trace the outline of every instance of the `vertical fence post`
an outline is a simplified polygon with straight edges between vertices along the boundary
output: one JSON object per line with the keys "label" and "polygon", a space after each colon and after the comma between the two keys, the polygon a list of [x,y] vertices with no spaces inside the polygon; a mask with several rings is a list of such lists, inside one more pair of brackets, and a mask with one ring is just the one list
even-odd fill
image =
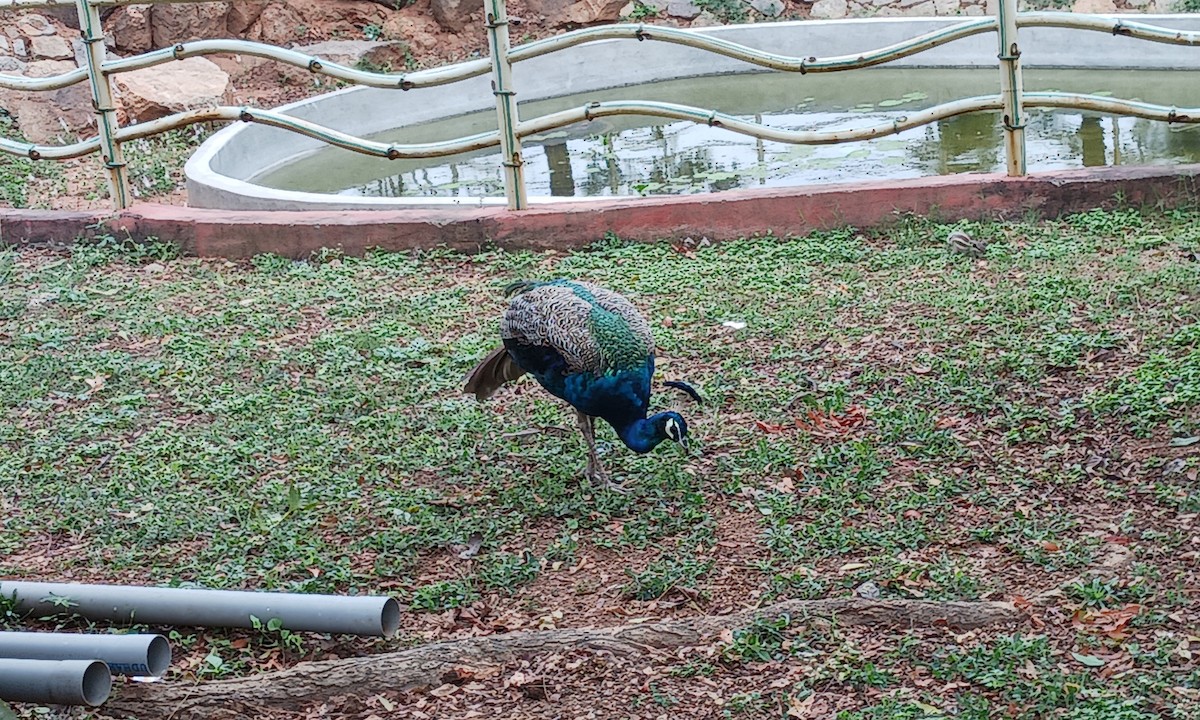
{"label": "vertical fence post", "polygon": [[504,169],[506,195],[509,209],[516,210],[527,208],[527,198],[523,172],[521,144],[516,129],[519,119],[512,82],[512,67],[508,57],[510,44],[505,0],[487,0],[486,22],[492,66],[492,87],[496,100],[502,162]]}
{"label": "vertical fence post", "polygon": [[1017,0],[997,0],[999,57],[1001,76],[1001,93],[1004,106],[1003,122],[1006,141],[1007,175],[1012,176],[1025,176],[1026,170],[1025,116],[1023,106],[1023,87],[1017,29]]}
{"label": "vertical fence post", "polygon": [[117,210],[124,209],[130,204],[129,182],[122,151],[114,136],[119,126],[109,77],[101,70],[106,56],[100,13],[91,0],[76,0],[82,38],[85,46],[88,75],[92,93],[94,110],[96,114],[101,156],[109,173],[110,195]]}

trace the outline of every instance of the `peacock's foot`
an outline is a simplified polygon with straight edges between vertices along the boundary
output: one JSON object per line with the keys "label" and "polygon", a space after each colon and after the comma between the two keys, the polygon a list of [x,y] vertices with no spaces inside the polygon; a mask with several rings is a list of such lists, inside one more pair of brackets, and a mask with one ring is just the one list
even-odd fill
{"label": "peacock's foot", "polygon": [[631,489],[621,483],[608,479],[605,484],[606,488],[612,492],[619,494],[626,495],[630,493]]}
{"label": "peacock's foot", "polygon": [[589,463],[584,472],[585,479],[594,486],[602,485],[614,492],[622,494],[626,494],[630,492],[625,486],[612,480],[605,470],[598,464]]}

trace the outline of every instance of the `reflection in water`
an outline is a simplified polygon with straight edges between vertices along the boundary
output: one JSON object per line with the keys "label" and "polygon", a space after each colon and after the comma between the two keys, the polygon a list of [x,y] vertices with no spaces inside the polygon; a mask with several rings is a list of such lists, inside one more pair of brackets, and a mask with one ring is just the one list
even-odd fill
{"label": "reflection in water", "polygon": [[[1004,170],[1004,133],[998,111],[956,116],[894,135],[839,145],[803,146],[764,141],[704,125],[680,122],[645,125],[646,118],[607,118],[525,139],[523,150],[527,188],[531,195],[576,196],[687,194],[746,187],[770,187]],[[836,131],[889,123],[911,112],[979,92],[980,82],[993,82],[993,73],[952,72],[929,79],[925,85],[890,99],[878,100],[879,88],[902,92],[930,75],[872,71],[857,79],[728,77],[645,86],[650,98],[708,107],[779,129]],[[330,149],[300,160],[256,181],[276,188],[375,196],[495,197],[504,195],[498,152],[485,151],[426,161],[382,161]],[[1139,118],[1116,118],[1079,112],[1034,110],[1026,121],[1027,165],[1030,171],[1126,164],[1200,162],[1200,126],[1175,127]],[[1125,80],[1113,75],[1049,71],[1025,78],[1028,89],[1066,89],[1093,92],[1102,86],[1119,96],[1171,104],[1200,104],[1200,84],[1180,86],[1178,75],[1137,72]],[[486,114],[394,132],[389,141],[413,142],[481,130],[494,116]],[[521,106],[526,117],[579,104],[576,97]],[[612,90],[616,97],[632,97],[638,88]],[[877,99],[875,105],[861,102],[865,96]],[[607,99],[602,92],[586,99]]]}
{"label": "reflection in water", "polygon": [[575,184],[567,144],[563,142],[554,142],[544,146],[547,162],[551,195],[568,197],[575,195]]}
{"label": "reflection in water", "polygon": [[1106,162],[1106,152],[1104,140],[1104,133],[1099,117],[1084,115],[1082,119],[1078,134],[1081,145],[1082,162],[1085,167],[1105,166]]}
{"label": "reflection in water", "polygon": [[[681,123],[634,128],[577,138],[558,137],[525,146],[526,179],[531,195],[576,196],[682,194],[717,191],[741,187],[793,185],[886,177],[910,177],[968,172],[999,172],[1004,170],[1004,136],[998,112],[981,112],[954,117],[896,135],[865,142],[825,146],[796,146],[725,134],[718,129]],[[1074,113],[1032,111],[1027,126],[1027,160],[1030,171],[1127,163],[1200,162],[1200,132],[1139,119],[1102,117]],[[503,196],[502,178],[496,164],[499,155],[484,155],[388,176],[345,192],[374,196]],[[844,118],[826,112],[805,121],[829,129],[841,129],[876,120],[879,116]]]}

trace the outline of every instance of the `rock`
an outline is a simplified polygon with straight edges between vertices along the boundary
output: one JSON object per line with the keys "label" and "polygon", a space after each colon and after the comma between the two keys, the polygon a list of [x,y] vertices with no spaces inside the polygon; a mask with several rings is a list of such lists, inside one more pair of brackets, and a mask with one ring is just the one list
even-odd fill
{"label": "rock", "polygon": [[704,11],[692,21],[690,25],[691,28],[697,28],[718,26],[724,24],[720,19],[713,14],[707,11]]}
{"label": "rock", "polygon": [[270,4],[270,0],[241,0],[230,4],[229,11],[226,17],[226,29],[230,34],[240,36],[247,32],[261,16],[265,8]]}
{"label": "rock", "polygon": [[1170,475],[1183,473],[1187,467],[1187,461],[1183,458],[1175,458],[1164,465],[1162,469],[1162,473],[1164,477]]}
{"label": "rock", "polygon": [[[89,134],[93,132],[95,116],[91,106],[91,95],[86,83],[77,83],[68,87],[50,91],[26,92],[0,88],[0,107],[4,107],[14,116],[23,135],[30,141],[36,143],[50,143],[64,135]],[[38,60],[20,68],[25,77],[45,77],[62,74],[75,69],[75,63],[62,60]]]}
{"label": "rock", "polygon": [[23,35],[30,37],[53,35],[56,31],[51,24],[44,16],[36,14],[29,14],[18,17],[16,21],[16,25]]}
{"label": "rock", "polygon": [[898,15],[909,16],[931,16],[936,15],[936,6],[934,0],[918,0],[909,7],[899,7],[893,6],[892,10]]}
{"label": "rock", "polygon": [[783,14],[785,7],[782,0],[750,0],[750,4],[753,9],[763,16],[772,18],[777,17]]}
{"label": "rock", "polygon": [[431,0],[430,9],[435,19],[442,28],[455,32],[461,32],[467,28],[470,14],[483,9],[483,0]]}
{"label": "rock", "polygon": [[693,19],[700,15],[702,9],[694,4],[691,0],[671,0],[667,3],[666,10],[668,16],[684,19]]}
{"label": "rock", "polygon": [[228,13],[228,6],[220,1],[194,4],[159,4],[152,7],[149,16],[153,47],[169,47],[175,43],[198,39],[223,38],[228,36],[226,17]]}
{"label": "rock", "polygon": [[818,0],[812,5],[811,12],[811,17],[815,19],[837,19],[845,17],[848,9],[847,0]]}
{"label": "rock", "polygon": [[355,67],[361,63],[373,68],[382,68],[389,67],[393,70],[404,69],[408,51],[407,43],[396,41],[377,41],[333,40],[307,45],[294,47],[295,50],[350,67]]}
{"label": "rock", "polygon": [[5,36],[0,35],[0,57],[9,56],[12,47],[9,39]]}
{"label": "rock", "polygon": [[[77,30],[80,28],[77,8],[70,6],[57,6],[59,7],[43,8],[40,11],[55,19],[64,26],[70,29]],[[110,12],[114,8],[106,7],[101,9],[102,15],[106,12]]]}
{"label": "rock", "polygon": [[1146,9],[1152,10],[1156,4],[1155,0],[1126,0],[1126,5],[1133,8]]}
{"label": "rock", "polygon": [[15,74],[23,74],[26,64],[20,61],[15,58],[8,56],[0,56],[0,72]]}
{"label": "rock", "polygon": [[958,15],[962,9],[959,0],[934,0],[935,9],[934,14],[941,16],[949,16]]}
{"label": "rock", "polygon": [[525,5],[528,12],[537,15],[541,15],[554,20],[561,25],[587,25],[615,21],[619,19],[621,9],[628,0],[527,0]]}
{"label": "rock", "polygon": [[263,9],[259,17],[251,27],[247,34],[249,38],[276,45],[289,46],[304,39],[307,32],[307,27],[303,17],[293,8],[285,4],[272,3]]}
{"label": "rock", "polygon": [[30,47],[32,55],[37,58],[57,60],[74,59],[74,54],[69,43],[64,39],[56,35],[43,35],[30,37]]}
{"label": "rock", "polygon": [[133,54],[138,54],[150,50],[153,46],[153,42],[150,19],[151,5],[129,5],[118,9],[110,18],[108,31],[112,38],[115,47],[119,50]]}
{"label": "rock", "polygon": [[881,594],[880,588],[872,581],[866,581],[858,586],[855,590],[855,595],[861,598],[871,600],[876,600],[880,598]]}
{"label": "rock", "polygon": [[13,49],[13,55],[17,57],[28,57],[28,51],[26,41],[22,38],[17,37],[12,39]]}
{"label": "rock", "polygon": [[228,74],[213,62],[201,57],[192,57],[180,61],[120,74],[115,76],[118,104],[129,123],[149,121],[186,110],[219,105],[227,101],[232,91]]}

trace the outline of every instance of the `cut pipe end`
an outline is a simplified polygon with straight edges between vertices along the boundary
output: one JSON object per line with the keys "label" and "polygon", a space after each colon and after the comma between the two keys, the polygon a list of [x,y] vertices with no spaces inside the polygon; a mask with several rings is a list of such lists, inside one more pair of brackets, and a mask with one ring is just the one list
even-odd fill
{"label": "cut pipe end", "polygon": [[172,658],[172,653],[169,643],[166,638],[160,635],[156,635],[151,640],[147,649],[147,665],[150,675],[154,677],[160,676],[169,668]]}
{"label": "cut pipe end", "polygon": [[393,598],[387,597],[383,605],[381,615],[381,629],[383,637],[391,637],[398,632],[400,624],[401,612],[399,603]]}
{"label": "cut pipe end", "polygon": [[82,675],[79,695],[88,706],[99,706],[107,700],[111,691],[112,680],[110,671],[106,663],[99,661],[92,661]]}

